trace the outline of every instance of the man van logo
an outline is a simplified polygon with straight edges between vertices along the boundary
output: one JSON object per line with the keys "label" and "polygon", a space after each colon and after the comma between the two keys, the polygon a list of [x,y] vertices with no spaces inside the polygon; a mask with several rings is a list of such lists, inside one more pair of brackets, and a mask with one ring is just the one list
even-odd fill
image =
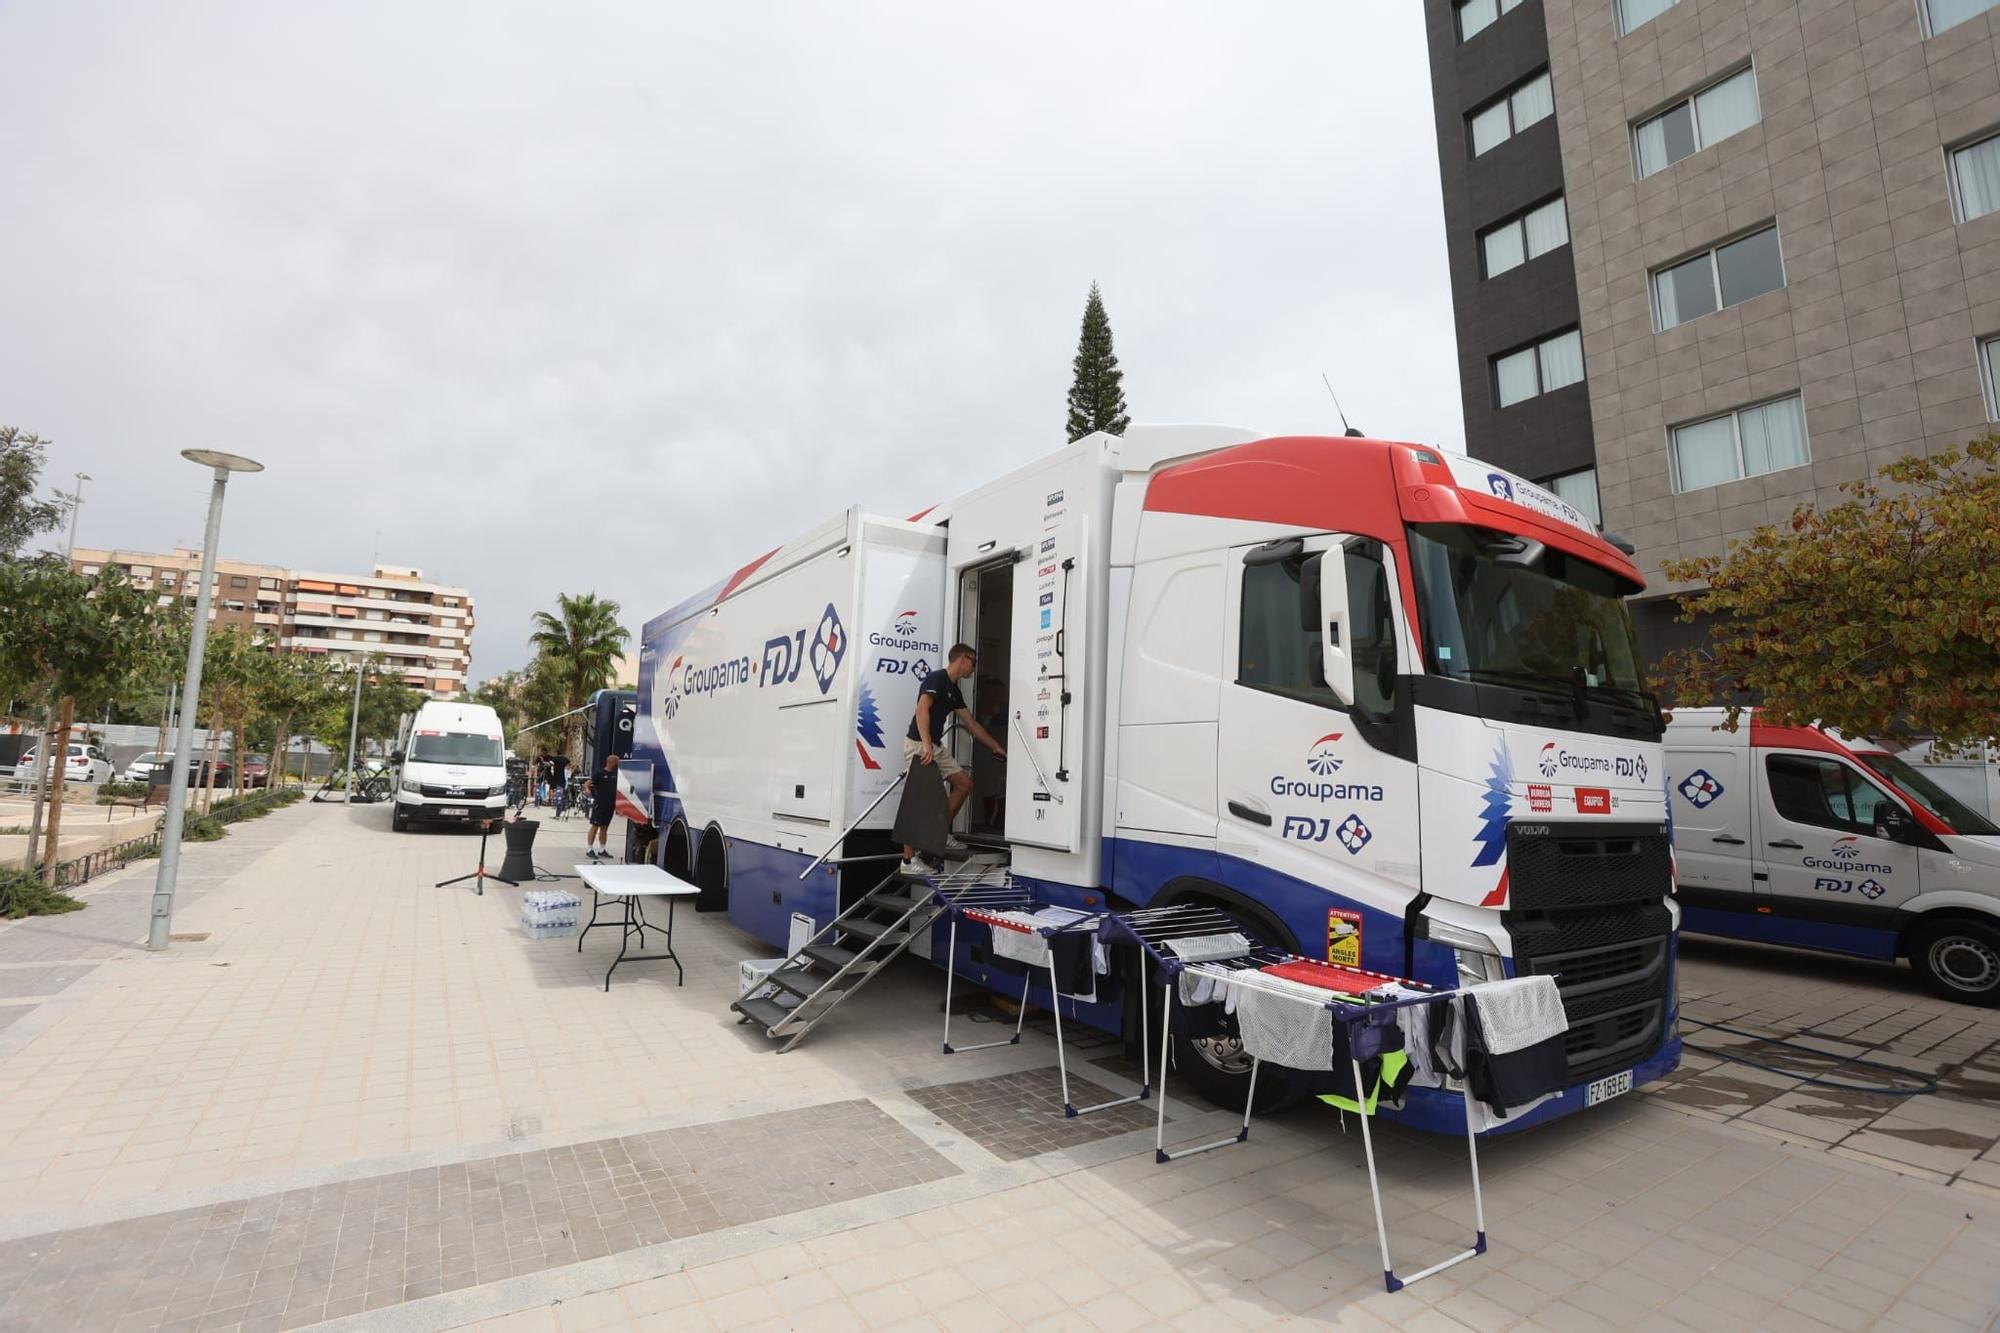
{"label": "man van logo", "polygon": [[1372,838],[1372,833],[1357,814],[1351,814],[1339,827],[1336,834],[1337,838],[1350,854],[1357,854]]}
{"label": "man van logo", "polygon": [[825,609],[815,634],[809,658],[821,695],[826,694],[830,689],[847,646],[845,631],[834,606],[830,602]]}
{"label": "man van logo", "polygon": [[1513,486],[1510,480],[1504,475],[1497,473],[1490,473],[1488,479],[1488,487],[1493,495],[1512,501],[1515,497]]}
{"label": "man van logo", "polygon": [[1343,761],[1333,750],[1333,745],[1341,739],[1342,733],[1329,733],[1313,742],[1309,748],[1307,763],[1308,770],[1319,776],[1327,776],[1339,770]]}
{"label": "man van logo", "polygon": [[1857,892],[1872,901],[1880,898],[1886,891],[1885,886],[1873,879],[1863,881],[1857,887]]}
{"label": "man van logo", "polygon": [[1830,851],[1831,856],[1844,860],[1851,861],[1859,857],[1861,849],[1855,836],[1849,835],[1836,840]]}
{"label": "man van logo", "polygon": [[1691,806],[1698,810],[1706,808],[1723,794],[1725,788],[1713,775],[1703,769],[1697,769],[1678,785],[1678,789]]}
{"label": "man van logo", "polygon": [[1558,763],[1556,745],[1552,742],[1548,742],[1541,749],[1538,764],[1539,771],[1546,777],[1553,778],[1558,773]]}

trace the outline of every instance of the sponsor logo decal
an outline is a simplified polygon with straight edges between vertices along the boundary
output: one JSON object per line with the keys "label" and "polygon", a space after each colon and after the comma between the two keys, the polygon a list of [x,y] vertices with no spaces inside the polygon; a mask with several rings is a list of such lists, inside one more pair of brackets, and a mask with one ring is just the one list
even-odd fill
{"label": "sponsor logo decal", "polygon": [[1679,784],[1677,789],[1687,802],[1697,810],[1704,809],[1722,795],[1725,789],[1715,777],[1704,769],[1697,769]]}
{"label": "sponsor logo decal", "polygon": [[1357,814],[1351,814],[1342,823],[1336,831],[1337,838],[1350,854],[1357,854],[1372,838],[1372,833]]}
{"label": "sponsor logo decal", "polygon": [[1538,771],[1546,778],[1555,778],[1560,773],[1610,774],[1619,777],[1630,778],[1643,785],[1649,772],[1648,762],[1643,755],[1609,757],[1579,753],[1561,748],[1554,742],[1547,742],[1541,747],[1537,760]]}
{"label": "sponsor logo decal", "polygon": [[1040,616],[1039,627],[1045,629],[1051,627],[1051,609],[1044,607],[1040,612]]}
{"label": "sponsor logo decal", "polygon": [[1493,495],[1510,501],[1515,498],[1514,489],[1510,479],[1501,473],[1489,473],[1487,480],[1488,488]]}
{"label": "sponsor logo decal", "polygon": [[1343,733],[1329,733],[1314,741],[1308,749],[1307,768],[1317,776],[1327,776],[1337,771],[1344,761],[1333,751],[1333,745],[1341,739]]}
{"label": "sponsor logo decal", "polygon": [[1833,857],[1848,861],[1852,861],[1858,858],[1861,850],[1858,844],[1858,839],[1853,835],[1848,835],[1836,840],[1830,851]]}
{"label": "sponsor logo decal", "polygon": [[1536,813],[1552,813],[1552,789],[1546,784],[1528,784],[1527,791],[1531,812]]}
{"label": "sponsor logo decal", "polygon": [[1589,814],[1609,814],[1612,804],[1611,795],[1608,789],[1578,787],[1574,792],[1576,810],[1580,813]]}
{"label": "sponsor logo decal", "polygon": [[1043,592],[1039,594],[1039,605],[1044,606],[1048,606],[1052,604],[1054,595],[1053,592]]}
{"label": "sponsor logo decal", "polygon": [[863,767],[872,771],[882,766],[869,751],[884,747],[886,742],[883,730],[879,705],[868,682],[864,680],[861,685],[857,710],[857,748]]}
{"label": "sponsor logo decal", "polygon": [[1052,537],[1043,539],[1040,548],[1040,552],[1044,554],[1050,553],[1054,551],[1056,546],[1056,539]]}
{"label": "sponsor logo decal", "polygon": [[1048,506],[1054,506],[1062,503],[1064,499],[1064,492],[1060,489],[1049,494],[1045,503]]}
{"label": "sponsor logo decal", "polygon": [[[1510,788],[1515,777],[1509,751],[1502,745],[1497,747],[1491,760],[1474,835],[1475,852],[1470,865],[1475,868],[1496,865],[1501,866],[1497,882],[1480,901],[1481,906],[1499,907],[1506,904],[1509,886],[1509,871],[1504,863],[1507,826],[1511,810]],[[1553,746],[1544,748],[1545,757]]]}
{"label": "sponsor logo decal", "polygon": [[1041,566],[1038,570],[1038,576],[1046,578],[1051,577],[1055,574],[1057,567],[1054,563],[1049,563]]}
{"label": "sponsor logo decal", "polygon": [[1871,878],[1857,883],[1853,880],[1833,877],[1820,877],[1815,879],[1813,887],[1816,891],[1840,894],[1857,893],[1871,901],[1877,900],[1887,892],[1886,886]]}

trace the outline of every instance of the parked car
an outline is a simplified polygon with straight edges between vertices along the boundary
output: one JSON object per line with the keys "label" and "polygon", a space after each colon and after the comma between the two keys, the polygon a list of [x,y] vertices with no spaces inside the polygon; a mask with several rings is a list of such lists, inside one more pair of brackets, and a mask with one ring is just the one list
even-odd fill
{"label": "parked car", "polygon": [[268,756],[263,754],[249,754],[244,756],[241,762],[243,783],[245,787],[263,787],[268,784],[270,777],[270,764]]}
{"label": "parked car", "polygon": [[[95,784],[111,780],[115,771],[108,757],[94,744],[82,742],[71,742],[68,747],[65,781]],[[24,753],[9,776],[24,781],[32,781],[36,776],[39,751],[37,747]]]}
{"label": "parked car", "polygon": [[173,752],[145,752],[133,759],[122,776],[122,781],[129,783],[152,783],[156,769],[164,774],[172,768]]}

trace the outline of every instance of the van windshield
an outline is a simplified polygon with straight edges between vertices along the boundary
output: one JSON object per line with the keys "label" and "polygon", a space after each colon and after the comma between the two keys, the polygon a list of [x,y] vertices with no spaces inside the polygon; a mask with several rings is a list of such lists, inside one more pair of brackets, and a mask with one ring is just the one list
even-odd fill
{"label": "van windshield", "polygon": [[1885,753],[1860,753],[1855,757],[1921,805],[1930,813],[1950,825],[1956,833],[1971,836],[2000,836],[2000,828],[1943,789],[1917,767],[1899,757]]}
{"label": "van windshield", "polygon": [[411,738],[408,756],[409,761],[456,765],[498,767],[502,762],[502,745],[499,737],[459,732],[419,732]]}

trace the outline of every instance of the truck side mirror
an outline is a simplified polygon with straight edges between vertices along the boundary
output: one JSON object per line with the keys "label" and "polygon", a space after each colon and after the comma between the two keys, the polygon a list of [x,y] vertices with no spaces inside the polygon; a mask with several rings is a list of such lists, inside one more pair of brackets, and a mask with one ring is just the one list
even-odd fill
{"label": "truck side mirror", "polygon": [[[1354,662],[1351,651],[1354,627],[1350,613],[1345,559],[1324,561],[1316,556],[1309,562],[1315,570],[1314,587],[1318,616],[1308,627],[1317,628],[1320,635],[1320,655],[1325,684],[1341,706],[1350,708],[1355,701]],[[1305,597],[1305,579],[1301,578],[1301,598]]]}

